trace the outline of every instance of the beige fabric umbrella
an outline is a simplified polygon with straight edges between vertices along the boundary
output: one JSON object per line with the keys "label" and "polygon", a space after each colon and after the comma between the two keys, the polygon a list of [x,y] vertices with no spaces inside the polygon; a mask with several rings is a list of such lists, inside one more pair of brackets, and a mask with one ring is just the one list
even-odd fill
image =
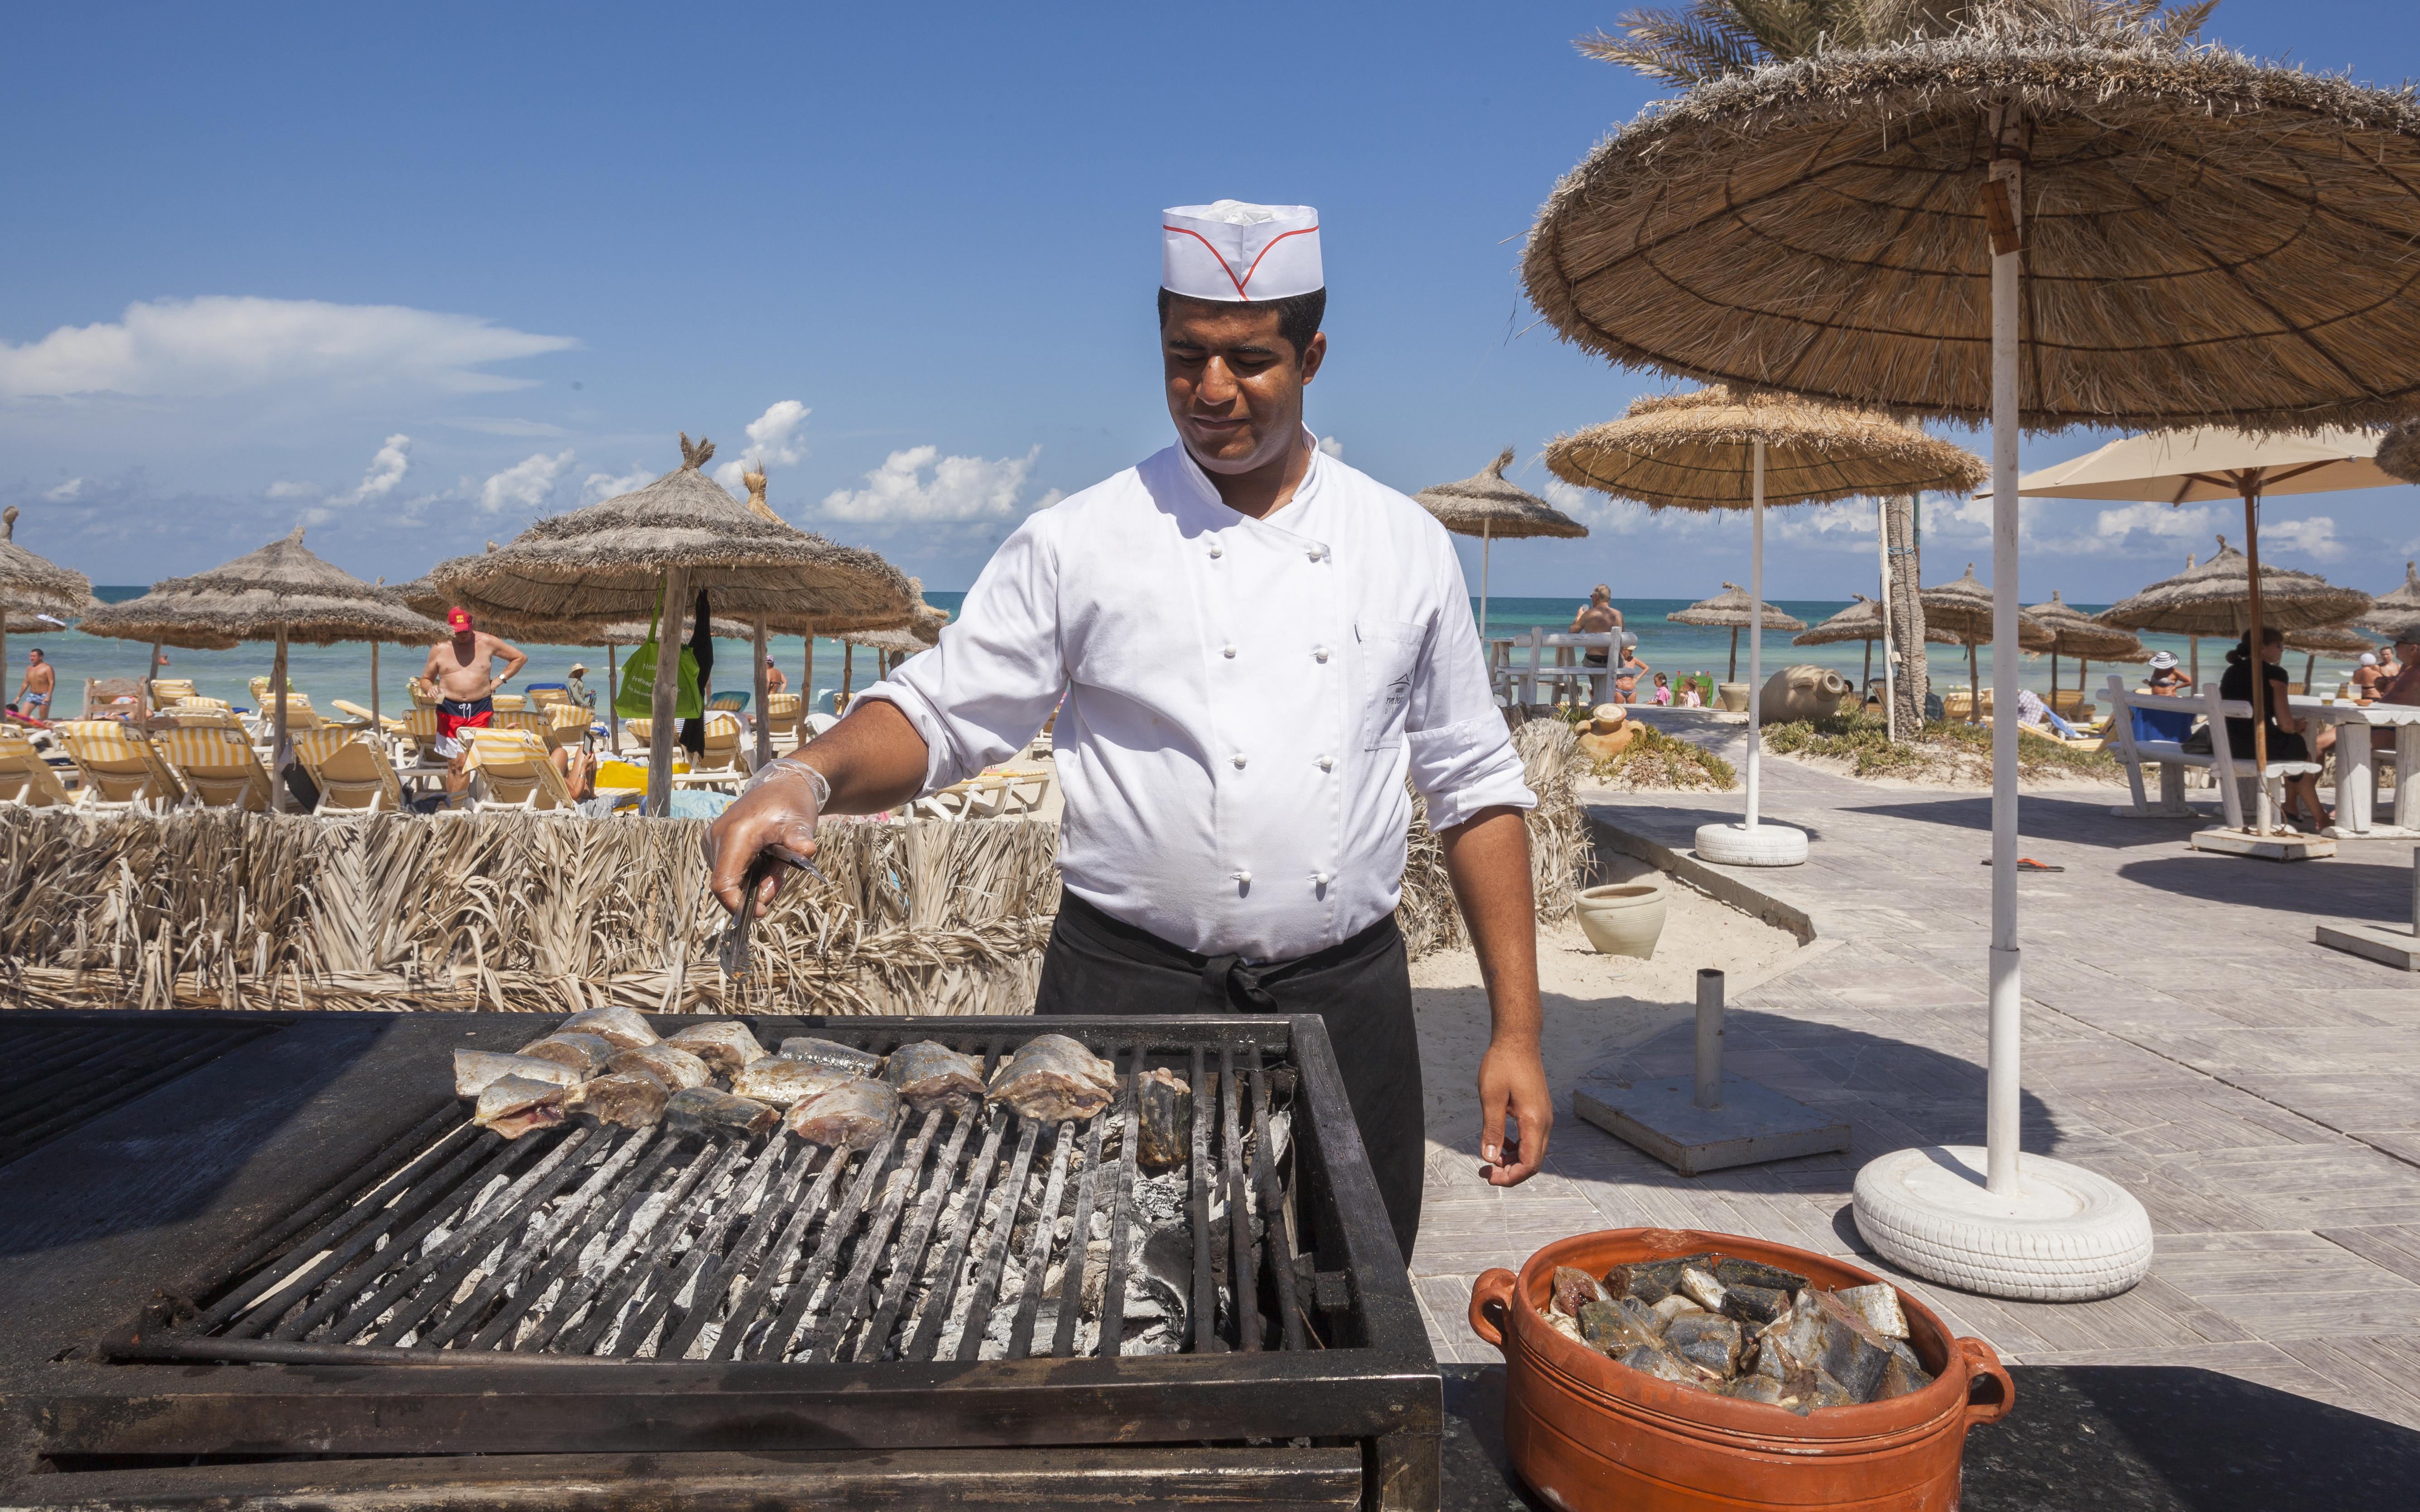
{"label": "beige fabric umbrella", "polygon": [[636,491],[536,522],[502,548],[440,563],[429,574],[431,587],[471,609],[512,624],[581,622],[601,626],[652,617],[660,604],[665,624],[663,671],[655,680],[647,812],[663,814],[668,800],[676,682],[671,647],[681,640],[695,590],[709,589],[716,610],[747,621],[809,616],[826,631],[900,623],[915,600],[908,579],[875,553],[840,547],[752,510],[705,474],[712,441],[690,442],[682,435],[683,465]]}
{"label": "beige fabric umbrella", "polygon": [[2051,632],[2055,640],[2050,647],[2052,702],[2055,707],[2058,680],[2057,659],[2062,653],[2075,657],[2079,665],[2079,695],[2083,693],[2090,661],[2138,663],[2148,661],[2149,653],[2133,634],[2103,625],[2063,602],[2055,589],[2050,601],[2028,608],[2024,612]]}
{"label": "beige fabric umbrella", "polygon": [[1479,624],[1482,641],[1485,638],[1492,540],[1497,538],[1583,538],[1589,534],[1588,527],[1505,479],[1503,473],[1516,454],[1509,445],[1491,465],[1467,479],[1425,487],[1413,497],[1451,532],[1482,538],[1482,576]]}
{"label": "beige fabric umbrella", "polygon": [[5,636],[10,631],[39,632],[45,623],[36,616],[47,614],[61,618],[82,615],[96,603],[87,578],[46,560],[15,542],[13,532],[22,512],[16,505],[0,509],[0,693],[4,693],[8,665]]}
{"label": "beige fabric umbrella", "polygon": [[[1887,637],[1880,603],[1857,593],[1851,605],[1792,638],[1792,645],[1812,646],[1862,640],[1866,646],[1866,661],[1860,687],[1860,698],[1871,682],[1872,644]],[[1924,638],[1930,642],[1957,645],[1957,639],[1928,626]]]}
{"label": "beige fabric umbrella", "polygon": [[[1993,592],[1975,578],[1974,564],[1969,563],[1961,578],[1948,583],[1918,590],[1928,630],[1938,628],[1955,638],[1970,654],[1970,721],[1980,722],[1982,700],[1978,646],[1984,641],[1995,641],[1995,673],[1999,650],[1993,635],[1995,607]],[[2037,653],[2053,649],[2056,636],[2028,613],[2019,612],[2017,624],[2019,648]]]}
{"label": "beige fabric umbrella", "polygon": [[281,769],[289,755],[287,736],[287,647],[292,641],[319,645],[359,640],[427,646],[447,637],[445,628],[409,609],[396,591],[362,580],[318,558],[303,546],[303,529],[298,525],[287,536],[201,574],[162,580],[142,597],[93,610],[77,626],[83,633],[198,649],[223,649],[243,640],[273,640],[275,648],[271,677],[274,763],[281,770],[271,787],[272,811],[283,811],[286,796]]}

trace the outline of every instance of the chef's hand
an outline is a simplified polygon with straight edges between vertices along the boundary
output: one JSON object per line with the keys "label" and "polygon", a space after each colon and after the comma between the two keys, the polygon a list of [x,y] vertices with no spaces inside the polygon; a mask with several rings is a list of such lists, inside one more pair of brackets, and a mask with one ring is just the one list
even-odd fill
{"label": "chef's hand", "polygon": [[[750,867],[768,847],[780,844],[809,857],[816,851],[815,828],[821,807],[819,795],[830,792],[820,773],[791,757],[769,764],[752,778],[739,797],[710,824],[706,840],[710,891],[726,909],[737,915],[743,900],[742,888]],[[760,884],[756,904],[760,913],[771,903],[786,868],[775,868]]]}
{"label": "chef's hand", "polygon": [[[1544,1160],[1554,1118],[1550,1088],[1536,1041],[1522,1042],[1499,1038],[1492,1041],[1480,1068],[1478,1086],[1482,1107],[1481,1151],[1487,1181],[1500,1188],[1518,1184],[1536,1173]],[[1509,1143],[1502,1137],[1508,1114],[1516,1121],[1518,1143]]]}

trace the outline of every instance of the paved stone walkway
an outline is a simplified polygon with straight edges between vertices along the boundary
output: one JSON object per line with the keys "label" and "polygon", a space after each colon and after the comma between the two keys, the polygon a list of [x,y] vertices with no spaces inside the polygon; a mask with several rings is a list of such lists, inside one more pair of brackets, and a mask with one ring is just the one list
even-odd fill
{"label": "paved stone walkway", "polygon": [[[2335,859],[2289,865],[2200,855],[2182,843],[2193,824],[2110,816],[2111,795],[2069,791],[2023,800],[2023,854],[2067,870],[2023,880],[2024,1147],[2114,1177],[2146,1203],[2158,1234],[2151,1278],[2118,1300],[2065,1305],[1999,1303],[1901,1277],[1961,1332],[1985,1336],[2011,1362],[2200,1365],[2418,1427],[2420,1421],[2420,980],[2313,944],[2317,918],[2405,919],[2411,904],[2412,841],[2346,843]],[[1469,1282],[1486,1264],[1515,1266],[1545,1241],[1592,1227],[1658,1225],[1745,1233],[1838,1255],[1862,1253],[1849,1208],[1853,1174],[1864,1161],[1909,1144],[1983,1144],[1989,798],[1978,795],[1882,788],[1776,760],[1765,764],[1765,812],[1814,837],[1805,868],[1727,874],[1805,918],[1815,942],[1762,984],[1732,994],[1726,1066],[1854,1122],[1854,1151],[1684,1178],[1570,1115],[1568,1091],[1591,1080],[1688,1072],[1693,1031],[1679,1013],[1594,1065],[1557,1073],[1562,1101],[1546,1172],[1500,1194],[1480,1183],[1467,1159],[1434,1159],[1415,1277],[1444,1359],[1490,1359],[1465,1321]],[[1593,795],[1597,820],[1641,841],[1685,853],[1697,825],[1738,816],[1738,795]]]}

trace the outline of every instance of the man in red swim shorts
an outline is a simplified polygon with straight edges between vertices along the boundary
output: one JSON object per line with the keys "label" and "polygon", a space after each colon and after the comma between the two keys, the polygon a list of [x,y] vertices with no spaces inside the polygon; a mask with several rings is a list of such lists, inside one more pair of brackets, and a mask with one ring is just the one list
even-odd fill
{"label": "man in red swim shorts", "polygon": [[[469,785],[468,759],[472,742],[459,732],[489,726],[493,717],[492,696],[526,665],[527,656],[497,637],[477,630],[470,611],[457,605],[445,617],[453,638],[431,648],[420,679],[438,696],[438,751],[448,758],[451,769],[444,782],[448,793],[459,793]],[[495,658],[505,662],[502,675],[490,676]]]}

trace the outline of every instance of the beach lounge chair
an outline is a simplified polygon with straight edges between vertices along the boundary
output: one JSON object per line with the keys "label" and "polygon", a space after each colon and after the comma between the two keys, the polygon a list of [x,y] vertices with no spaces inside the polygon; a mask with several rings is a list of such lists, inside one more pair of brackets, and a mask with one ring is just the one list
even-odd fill
{"label": "beach lounge chair", "polygon": [[375,739],[365,733],[321,730],[296,738],[295,758],[318,789],[320,795],[315,815],[402,811],[405,797],[395,766]]}
{"label": "beach lounge chair", "polygon": [[744,712],[752,695],[748,691],[717,692],[706,700],[706,708],[711,711]]}
{"label": "beach lounge chair", "polygon": [[131,678],[87,678],[85,683],[83,717],[85,720],[108,717],[145,717],[152,710],[143,680]]}
{"label": "beach lounge chair", "polygon": [[72,806],[74,798],[58,780],[56,774],[21,732],[0,729],[0,803],[29,807]]}
{"label": "beach lounge chair", "polygon": [[518,707],[509,709],[499,706],[494,712],[488,728],[524,731],[543,738],[547,728],[547,717],[543,713]]}
{"label": "beach lounge chair", "polygon": [[492,695],[490,701],[496,713],[522,712],[528,709],[527,696],[520,694],[497,693]]}
{"label": "beach lounge chair", "polygon": [[543,711],[572,702],[567,689],[561,685],[532,685],[528,687],[526,695],[531,708]]}
{"label": "beach lounge chair", "polygon": [[542,739],[525,730],[473,730],[474,807],[477,810],[512,810],[535,812],[551,811],[577,813],[577,805],[558,770],[552,765]]}
{"label": "beach lounge chair", "polygon": [[652,735],[652,719],[648,717],[622,718],[620,725],[622,735],[620,749],[627,752],[644,752],[649,748]]}
{"label": "beach lounge chair", "polygon": [[743,728],[737,714],[722,709],[709,709],[705,717],[703,752],[690,757],[690,771],[674,775],[675,787],[732,787],[744,780],[750,772],[743,745]]}
{"label": "beach lounge chair", "polygon": [[591,727],[591,719],[584,706],[566,702],[547,706],[539,717],[544,719],[543,738],[550,751],[580,744],[585,739]]}
{"label": "beach lounge chair", "polygon": [[155,678],[149,682],[150,694],[155,707],[164,707],[195,696],[195,687],[190,679],[176,679]]}
{"label": "beach lounge chair", "polygon": [[800,695],[789,692],[772,692],[768,694],[763,717],[778,731],[797,724],[802,703]]}
{"label": "beach lounge chair", "polygon": [[231,808],[255,812],[267,812],[271,803],[271,778],[240,729],[213,725],[181,727],[154,735],[153,743],[188,789],[187,804],[203,808]]}
{"label": "beach lounge chair", "polygon": [[206,700],[188,700],[163,712],[178,728],[200,728],[231,730],[242,734],[247,733],[243,721],[227,706]]}
{"label": "beach lounge chair", "polygon": [[232,712],[232,705],[225,701],[195,695],[186,695],[163,704],[163,708],[171,712]]}
{"label": "beach lounge chair", "polygon": [[146,733],[116,720],[64,721],[54,726],[83,780],[77,806],[87,810],[122,809],[137,803],[165,808],[183,802],[189,795]]}

